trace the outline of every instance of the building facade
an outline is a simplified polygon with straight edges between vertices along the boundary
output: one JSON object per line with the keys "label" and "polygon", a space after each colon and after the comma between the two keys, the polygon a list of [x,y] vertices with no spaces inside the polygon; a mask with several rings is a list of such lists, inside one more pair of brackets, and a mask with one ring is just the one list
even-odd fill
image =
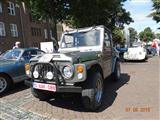
{"label": "building facade", "polygon": [[[35,21],[33,20],[29,10],[28,10],[23,2],[21,5],[17,4],[15,0],[7,0],[6,2],[2,0],[0,0],[0,51],[5,51],[12,48],[17,40],[21,42],[21,47],[40,47],[40,42],[54,41],[53,32],[54,31],[52,22],[48,20],[41,22]],[[59,40],[62,32],[62,30],[63,30],[61,25],[57,25],[57,34]]]}

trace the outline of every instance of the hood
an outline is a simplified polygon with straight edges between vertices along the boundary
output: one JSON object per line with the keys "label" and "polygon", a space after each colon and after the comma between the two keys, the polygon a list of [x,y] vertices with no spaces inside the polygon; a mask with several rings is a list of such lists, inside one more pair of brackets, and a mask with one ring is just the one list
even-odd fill
{"label": "hood", "polygon": [[78,63],[83,62],[90,61],[98,59],[99,55],[99,52],[91,51],[87,51],[89,52],[73,52],[65,53],[66,55],[72,58],[73,62],[74,63]]}
{"label": "hood", "polygon": [[45,54],[41,57],[40,58],[38,61],[41,62],[50,62],[51,60],[56,61],[66,61],[74,63],[72,64],[79,63],[80,63],[88,61],[95,60],[99,58],[99,54],[100,52],[91,51],[85,52],[73,51],[75,52],[60,53],[49,54]]}

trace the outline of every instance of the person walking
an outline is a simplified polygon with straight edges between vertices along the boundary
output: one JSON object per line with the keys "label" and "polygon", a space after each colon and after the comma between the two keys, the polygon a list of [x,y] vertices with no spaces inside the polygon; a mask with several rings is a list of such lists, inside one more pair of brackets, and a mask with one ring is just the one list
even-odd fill
{"label": "person walking", "polygon": [[20,42],[18,40],[16,43],[15,41],[15,46],[12,48],[15,49],[20,48]]}

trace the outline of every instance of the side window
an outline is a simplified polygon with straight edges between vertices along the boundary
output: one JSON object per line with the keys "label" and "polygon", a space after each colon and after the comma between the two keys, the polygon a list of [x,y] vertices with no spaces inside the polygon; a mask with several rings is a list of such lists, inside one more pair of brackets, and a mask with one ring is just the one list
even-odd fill
{"label": "side window", "polygon": [[42,52],[37,50],[30,50],[26,51],[22,54],[24,55],[22,55],[25,60],[30,60],[30,59],[38,54],[42,54]]}
{"label": "side window", "polygon": [[37,55],[37,50],[31,50],[31,55],[33,56]]}
{"label": "side window", "polygon": [[110,47],[111,45],[109,34],[105,31],[104,36],[104,46],[106,47]]}
{"label": "side window", "polygon": [[25,60],[27,60],[31,59],[31,51],[25,51],[22,56]]}
{"label": "side window", "polygon": [[37,55],[45,54],[44,53],[44,52],[39,50],[37,51]]}

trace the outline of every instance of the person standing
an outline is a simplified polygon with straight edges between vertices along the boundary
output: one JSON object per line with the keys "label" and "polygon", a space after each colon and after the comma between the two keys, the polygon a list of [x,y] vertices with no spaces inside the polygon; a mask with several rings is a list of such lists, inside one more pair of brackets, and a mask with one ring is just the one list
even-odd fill
{"label": "person standing", "polygon": [[154,39],[153,42],[151,46],[152,48],[152,55],[155,56],[157,51],[156,48],[157,47],[156,42]]}
{"label": "person standing", "polygon": [[16,43],[15,41],[15,46],[12,48],[15,49],[20,48],[20,42],[18,40]]}

